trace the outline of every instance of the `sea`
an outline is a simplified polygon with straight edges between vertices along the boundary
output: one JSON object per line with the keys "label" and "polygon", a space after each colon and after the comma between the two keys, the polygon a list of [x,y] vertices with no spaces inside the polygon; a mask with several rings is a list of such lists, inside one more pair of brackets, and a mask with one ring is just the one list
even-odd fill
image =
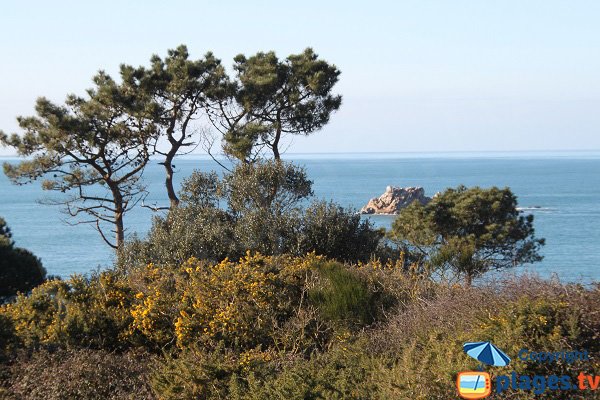
{"label": "sea", "polygon": [[[543,261],[513,269],[514,274],[527,273],[586,285],[600,280],[600,151],[581,151],[577,152],[539,152],[407,153],[289,154],[284,157],[305,168],[313,184],[315,198],[328,200],[358,210],[372,198],[381,195],[387,186],[421,186],[429,196],[450,187],[461,185],[487,187],[510,187],[517,196],[520,209],[526,214],[533,214],[536,236],[546,238],[546,245],[542,249]],[[41,200],[55,196],[52,192],[43,191],[39,182],[21,186],[14,185],[0,172],[0,214],[8,223],[17,246],[29,249],[41,259],[49,274],[66,278],[75,273],[84,274],[110,267],[114,260],[114,251],[104,243],[94,228],[89,225],[71,225],[68,217],[59,207],[41,204]],[[168,204],[163,184],[164,180],[163,168],[154,160],[144,173],[144,181],[150,193],[145,203],[163,207]],[[176,161],[176,185],[195,170],[223,172],[215,161],[205,156],[187,156]],[[128,235],[136,234],[143,237],[150,227],[153,216],[158,214],[147,208],[137,207],[124,217]],[[394,216],[363,216],[371,219],[377,226],[390,227]],[[0,161],[14,163],[19,159],[4,157]]]}

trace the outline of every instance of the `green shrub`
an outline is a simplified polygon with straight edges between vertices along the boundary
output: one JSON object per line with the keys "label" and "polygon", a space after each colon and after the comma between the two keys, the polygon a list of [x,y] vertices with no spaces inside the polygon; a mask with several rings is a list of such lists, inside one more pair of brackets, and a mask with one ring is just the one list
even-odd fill
{"label": "green shrub", "polygon": [[373,372],[373,359],[361,349],[362,343],[345,344],[334,347],[326,353],[315,354],[309,359],[300,359],[284,361],[280,364],[280,368],[266,374],[251,374],[243,379],[238,379],[237,386],[243,388],[236,393],[229,393],[232,399],[243,400],[278,399],[284,400],[293,399],[301,400],[306,399],[369,399],[380,398],[372,376]]}
{"label": "green shrub", "polygon": [[372,359],[362,351],[361,344],[342,343],[337,345],[325,353],[314,353],[310,358],[291,357],[283,358],[276,353],[253,350],[238,354],[220,348],[210,352],[194,349],[181,353],[177,356],[166,356],[152,376],[152,387],[161,399],[221,399],[226,398],[234,400],[291,399],[356,399],[377,398],[377,389],[373,384],[372,376],[374,363]]}
{"label": "green shrub", "polygon": [[5,297],[13,296],[19,292],[27,292],[44,281],[46,277],[46,271],[43,267],[41,261],[29,251],[21,248],[15,247],[10,230],[6,224],[4,219],[0,218],[0,298]]}
{"label": "green shrub", "polygon": [[255,210],[264,210],[275,216],[283,215],[292,211],[305,199],[313,195],[312,182],[308,178],[304,169],[289,162],[277,160],[265,160],[249,164],[244,163],[237,166],[232,173],[226,175],[224,179],[226,191],[226,196],[229,207],[234,213],[243,213]]}
{"label": "green shrub", "polygon": [[351,322],[363,326],[373,322],[375,313],[375,305],[373,293],[369,289],[366,283],[359,275],[340,264],[331,262],[320,265],[318,270],[321,280],[320,284],[310,289],[308,293],[310,301],[317,307],[324,317],[330,320],[335,321]]}
{"label": "green shrub", "polygon": [[359,214],[350,209],[345,209],[333,203],[320,201],[314,203],[304,210],[300,219],[299,248],[299,253],[303,254],[314,251],[318,254],[334,259],[351,262],[368,261],[376,251],[384,232],[374,229],[369,220],[362,220]]}
{"label": "green shrub", "polygon": [[[459,371],[478,369],[479,363],[462,352],[462,344],[468,341],[491,341],[505,351],[512,359],[510,366],[495,372],[509,374],[513,371],[526,375],[571,375],[574,379],[581,370],[594,371],[600,366],[594,358],[589,362],[561,363],[544,364],[520,361],[517,356],[519,349],[526,348],[536,351],[564,351],[588,348],[583,346],[581,333],[588,323],[579,315],[579,309],[574,305],[585,299],[592,304],[600,303],[600,293],[523,277],[516,280],[473,288],[438,286],[436,296],[426,301],[418,301],[401,310],[385,325],[369,334],[371,344],[370,350],[377,358],[377,384],[384,398],[408,398],[423,399],[455,397],[454,382]],[[501,398],[514,399],[536,399],[535,393],[523,391],[506,391]],[[545,393],[545,398],[562,399],[565,392],[557,391]]]}
{"label": "green shrub", "polygon": [[275,343],[277,329],[298,312],[302,305],[301,294],[304,289],[306,275],[310,275],[318,258],[311,257],[299,258],[266,256],[248,254],[237,262],[226,260],[216,264],[205,262],[192,258],[176,269],[160,268],[151,264],[131,274],[132,286],[139,290],[131,309],[133,330],[141,334],[158,348],[175,343],[182,349],[197,344],[214,349],[220,342],[244,350],[260,345],[268,348]]}
{"label": "green shrub", "polygon": [[258,369],[256,358],[262,358],[264,363],[271,356],[258,352],[250,352],[239,355],[219,347],[212,351],[200,350],[196,348],[191,348],[175,356],[166,355],[151,376],[151,384],[154,391],[162,399],[222,399],[229,398],[229,384],[238,374],[243,374],[246,367],[251,359],[253,369]]}
{"label": "green shrub", "polygon": [[2,363],[8,356],[11,352],[12,348],[17,347],[17,340],[13,323],[11,319],[7,316],[0,313],[0,363]]}
{"label": "green shrub", "polygon": [[[326,260],[313,254],[303,257],[248,255],[239,260],[214,263],[192,259],[168,269],[152,265],[130,269],[126,276],[110,270],[85,279],[77,276],[67,281],[49,281],[0,308],[0,345],[7,350],[4,364],[0,364],[0,397],[17,387],[21,394],[45,356],[35,349],[65,347],[74,350],[84,347],[123,351],[134,345],[162,355],[150,378],[145,371],[142,379],[146,389],[151,386],[158,399],[208,398],[257,399],[268,398],[399,398],[422,399],[455,398],[454,382],[459,371],[476,369],[480,363],[463,353],[462,346],[466,341],[491,340],[514,359],[503,371],[529,375],[575,375],[600,368],[599,362],[594,356],[590,362],[542,364],[521,361],[515,356],[522,347],[537,351],[557,351],[581,349],[597,352],[600,323],[594,314],[600,305],[600,290],[524,277],[475,287],[449,286],[426,279],[420,274],[404,267],[404,262],[371,262],[352,266]],[[57,376],[45,383],[31,383],[32,388],[71,397],[76,384],[82,387],[82,396],[96,397],[106,389],[105,383],[88,375],[91,356],[83,360],[84,369],[69,376],[74,381],[66,383]],[[47,363],[61,371],[78,358],[61,351]],[[32,359],[14,359],[14,348],[21,346],[34,351]],[[534,398],[533,392],[506,391],[503,399]],[[99,375],[108,379],[115,371],[110,360]],[[545,398],[562,398],[562,391],[544,393]]]}
{"label": "green shrub", "polygon": [[117,265],[122,270],[144,266],[150,263],[173,268],[192,257],[205,260],[218,261],[228,257],[233,258],[238,258],[244,254],[234,236],[234,224],[231,216],[221,209],[210,207],[182,206],[169,212],[166,218],[156,217],[148,234],[145,239],[133,238],[119,250]]}

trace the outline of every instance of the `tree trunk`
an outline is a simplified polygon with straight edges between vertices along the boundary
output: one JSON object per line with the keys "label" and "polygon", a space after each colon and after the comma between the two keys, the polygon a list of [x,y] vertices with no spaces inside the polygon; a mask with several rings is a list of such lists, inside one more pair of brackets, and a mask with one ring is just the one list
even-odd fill
{"label": "tree trunk", "polygon": [[179,200],[174,189],[173,180],[173,171],[172,162],[177,151],[179,147],[173,147],[167,154],[165,158],[164,165],[166,172],[165,184],[170,203],[170,208],[172,209],[176,208],[179,204]]}
{"label": "tree trunk", "polygon": [[122,246],[124,242],[124,230],[123,213],[122,211],[120,212],[115,212],[115,231],[116,241],[115,245],[117,250],[121,249]]}
{"label": "tree trunk", "polygon": [[114,231],[115,235],[115,242],[114,246],[117,251],[121,248],[124,243],[124,212],[123,197],[118,185],[109,182],[109,186],[113,196],[114,204],[114,218],[113,222],[115,229]]}
{"label": "tree trunk", "polygon": [[281,124],[280,119],[280,115],[278,111],[277,115],[277,119],[276,128],[275,138],[272,144],[272,148],[275,160],[280,160],[280,155],[278,147],[282,132]]}
{"label": "tree trunk", "polygon": [[467,287],[471,287],[472,286],[473,276],[470,274],[466,274],[465,277],[465,284]]}

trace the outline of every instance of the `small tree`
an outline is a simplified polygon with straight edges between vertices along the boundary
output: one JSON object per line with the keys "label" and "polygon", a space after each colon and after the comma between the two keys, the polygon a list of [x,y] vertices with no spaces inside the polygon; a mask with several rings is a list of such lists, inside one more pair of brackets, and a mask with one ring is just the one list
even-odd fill
{"label": "small tree", "polygon": [[313,195],[312,182],[308,178],[304,169],[289,163],[278,160],[259,161],[253,164],[241,164],[230,174],[225,177],[226,198],[228,203],[230,212],[236,221],[235,234],[244,249],[256,250],[264,254],[281,254],[290,252],[295,244],[298,231],[300,227],[299,218],[301,211],[301,202]]}
{"label": "small tree", "polygon": [[[10,137],[0,131],[0,143],[16,148],[19,155],[30,158],[17,164],[4,163],[4,172],[15,184],[25,184],[41,178],[43,189],[68,194],[46,202],[52,204],[63,205],[69,216],[73,217],[73,223],[93,223],[104,240],[113,248],[118,248],[123,242],[125,233],[124,216],[144,195],[144,189],[140,182],[142,172],[149,158],[148,142],[155,136],[154,126],[146,117],[145,104],[139,104],[137,97],[119,87],[107,74],[101,72],[94,77],[95,88],[88,90],[87,99],[73,95],[68,96],[64,106],[56,105],[44,98],[38,99],[36,105],[37,117],[18,117],[18,123],[25,132],[23,136],[14,134]],[[110,241],[101,228],[106,223],[112,225],[115,236],[115,243]]]}
{"label": "small tree", "polygon": [[193,257],[219,262],[226,257],[236,259],[244,255],[247,250],[256,251],[269,255],[293,252],[297,247],[302,201],[312,195],[311,183],[303,169],[285,162],[271,160],[240,165],[221,179],[214,173],[205,173],[197,171],[184,181],[180,193],[181,202],[180,206],[170,210],[166,216],[156,218],[146,240],[132,240],[119,255],[119,264],[123,266],[145,264],[149,262],[175,265]]}
{"label": "small tree", "polygon": [[174,169],[174,160],[176,156],[193,151],[200,143],[200,135],[193,123],[204,115],[203,112],[217,96],[222,97],[221,92],[227,85],[227,76],[219,60],[209,51],[202,59],[191,60],[186,46],[182,45],[176,49],[170,50],[164,60],[155,54],[150,61],[152,65],[148,68],[141,67],[135,68],[128,65],[121,65],[121,76],[125,85],[144,102],[151,102],[153,106],[147,109],[153,113],[151,117],[156,124],[158,134],[153,144],[152,152],[161,156],[166,175],[165,184],[171,208],[175,207],[180,203],[173,185]]}
{"label": "small tree", "polygon": [[20,292],[27,292],[44,281],[46,276],[46,271],[43,267],[40,259],[27,250],[20,248],[14,246],[11,232],[4,219],[0,218],[0,297],[12,296]]}
{"label": "small tree", "polygon": [[237,213],[242,213],[257,209],[264,210],[275,216],[283,215],[297,209],[302,200],[313,195],[312,182],[308,178],[304,169],[288,162],[272,160],[267,160],[252,164],[240,165],[230,174],[225,176],[225,187],[228,193],[227,199],[231,210]]}
{"label": "small tree", "polygon": [[272,151],[275,159],[280,159],[281,140],[285,134],[297,134],[308,135],[320,129],[327,124],[332,113],[341,106],[341,96],[330,94],[341,73],[335,66],[319,59],[312,49],[307,48],[303,53],[289,56],[281,62],[273,52],[264,53],[260,52],[248,58],[243,55],[236,56],[234,66],[238,78],[233,86],[228,83],[221,92],[223,96],[216,106],[209,110],[209,115],[214,124],[224,135],[226,153],[244,161],[253,160],[265,146]]}
{"label": "small tree", "polygon": [[458,276],[464,277],[466,284],[470,285],[473,279],[490,270],[507,268],[526,263],[541,261],[539,250],[545,240],[534,238],[533,215],[522,216],[517,209],[517,199],[509,188],[501,189],[494,187],[489,189],[459,187],[454,189],[449,189],[434,198],[429,204],[424,206],[415,202],[401,212],[394,222],[389,237],[400,244],[412,257],[417,264],[442,271],[451,270]]}

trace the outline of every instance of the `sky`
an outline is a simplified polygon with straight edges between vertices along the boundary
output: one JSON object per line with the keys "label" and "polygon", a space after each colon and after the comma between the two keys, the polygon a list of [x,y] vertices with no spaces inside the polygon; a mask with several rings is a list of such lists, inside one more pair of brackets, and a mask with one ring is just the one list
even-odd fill
{"label": "sky", "polygon": [[[342,73],[334,91],[344,96],[342,106],[325,128],[309,137],[295,137],[286,151],[293,153],[586,150],[600,147],[600,1],[563,0],[493,1],[476,0],[319,1],[153,1],[47,1],[7,0],[0,6],[0,130],[19,133],[16,115],[33,115],[34,100],[41,95],[61,103],[68,93],[82,94],[91,84],[91,77],[101,68],[116,77],[119,64],[147,65],[152,54],[166,55],[167,50],[186,43],[193,58],[211,50],[229,67],[235,54],[274,50],[282,58],[311,46],[322,58],[336,65]],[[0,155],[13,155],[13,150],[0,148]]]}

